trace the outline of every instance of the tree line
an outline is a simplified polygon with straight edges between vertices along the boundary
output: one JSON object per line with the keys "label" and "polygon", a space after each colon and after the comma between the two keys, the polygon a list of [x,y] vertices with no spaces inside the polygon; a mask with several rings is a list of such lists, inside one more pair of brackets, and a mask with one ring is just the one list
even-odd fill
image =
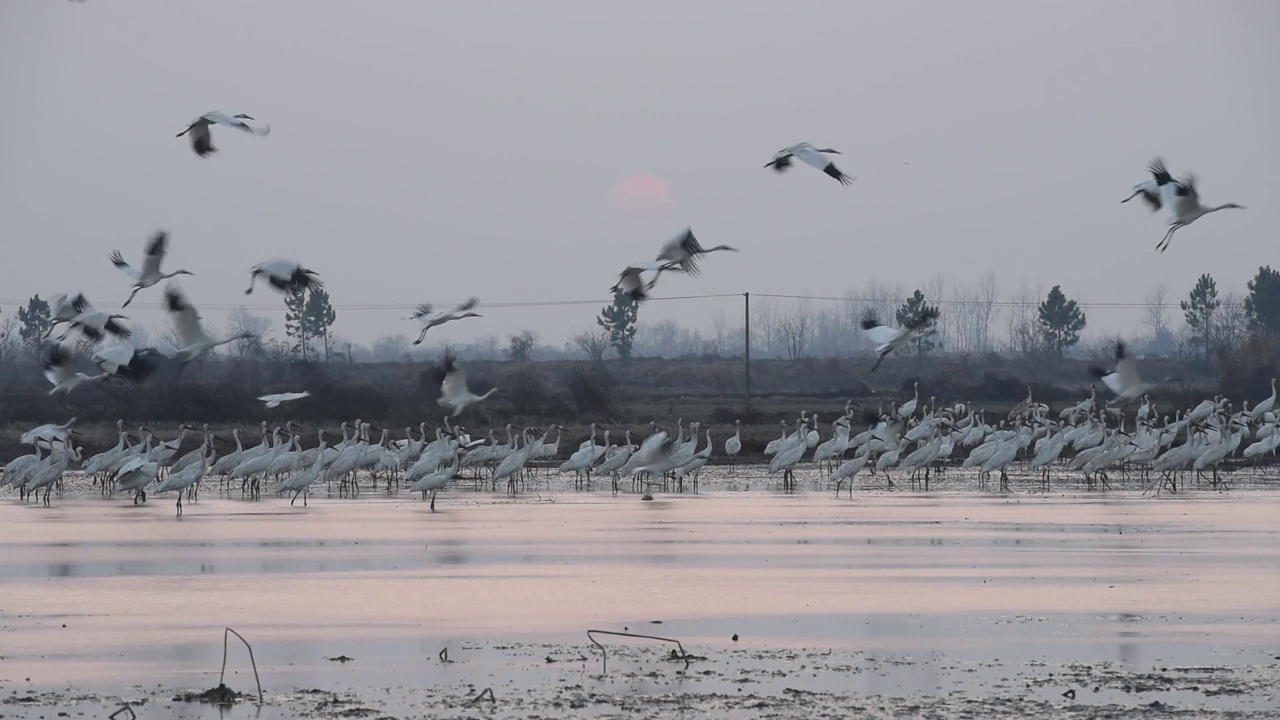
{"label": "tree line", "polygon": [[[1075,352],[1090,321],[1083,307],[1057,284],[1044,293],[1024,286],[1019,294],[1003,298],[990,275],[974,286],[952,288],[947,295],[941,277],[909,292],[895,286],[874,284],[855,297],[817,309],[805,298],[788,306],[753,297],[750,332],[753,356],[792,359],[849,355],[871,349],[859,329],[862,313],[868,313],[904,325],[940,303],[944,304],[936,334],[916,340],[910,351],[919,359],[933,352],[972,354],[995,352],[1026,358],[1066,356]],[[1280,273],[1265,265],[1248,281],[1245,294],[1221,293],[1212,275],[1203,274],[1180,303],[1167,302],[1167,289],[1159,286],[1146,297],[1143,338],[1129,338],[1139,352],[1214,360],[1257,342],[1265,343],[1280,337]],[[462,358],[523,361],[575,356],[597,361],[645,356],[686,357],[732,357],[741,355],[745,332],[740,320],[731,324],[722,314],[714,318],[709,329],[690,329],[671,321],[643,322],[641,306],[621,293],[601,308],[591,327],[572,334],[562,351],[545,345],[535,331],[525,330],[452,347]],[[271,321],[238,308],[229,317],[227,333],[253,332],[255,338],[233,342],[228,351],[232,357],[274,361],[402,361],[415,358],[409,339],[401,335],[379,337],[370,348],[361,348],[333,335],[337,314],[326,290],[300,291],[284,297],[285,318],[282,341],[270,337]],[[0,362],[35,355],[51,322],[50,303],[36,295],[14,313],[0,313]],[[153,339],[146,328],[134,327],[136,343],[170,351],[177,345],[172,329],[158,328]],[[1179,335],[1172,331],[1169,309],[1180,310],[1186,326]],[[415,357],[430,358],[443,349],[424,346]]]}

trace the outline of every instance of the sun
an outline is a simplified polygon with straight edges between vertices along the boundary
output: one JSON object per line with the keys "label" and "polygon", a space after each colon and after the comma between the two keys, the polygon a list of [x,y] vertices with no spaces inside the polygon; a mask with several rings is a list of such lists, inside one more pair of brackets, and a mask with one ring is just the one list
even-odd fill
{"label": "sun", "polygon": [[623,179],[610,192],[609,201],[611,209],[629,213],[651,211],[664,211],[673,209],[676,204],[675,196],[670,187],[662,180],[652,175],[644,174],[634,174]]}

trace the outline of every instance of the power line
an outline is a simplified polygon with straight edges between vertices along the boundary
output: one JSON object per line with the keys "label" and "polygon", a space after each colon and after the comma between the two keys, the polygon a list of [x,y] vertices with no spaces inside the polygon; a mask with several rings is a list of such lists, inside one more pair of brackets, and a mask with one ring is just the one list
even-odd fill
{"label": "power line", "polygon": [[[482,307],[493,309],[508,309],[562,307],[586,305],[606,305],[611,301],[608,297],[590,299],[521,301],[481,303]],[[751,292],[752,297],[762,298],[819,301],[827,302],[876,303],[892,302],[897,303],[898,299],[848,296],[807,295]],[[1116,302],[1077,302],[1077,306],[1084,309],[1142,309],[1152,307],[1177,310],[1182,308],[1179,303]],[[951,306],[967,306],[1018,307],[1038,304],[1035,301],[995,300],[929,299],[932,304]],[[351,311],[400,311],[410,312],[418,303],[359,303],[343,304],[333,303],[334,310]],[[268,311],[284,309],[284,303],[273,304],[206,303],[198,305],[201,310],[226,311],[242,308],[246,310]],[[735,298],[742,298],[744,293],[720,293],[671,296],[649,296],[649,302],[659,302]],[[166,308],[161,303],[133,303],[130,307],[157,310]],[[0,298],[0,305],[24,305],[29,301],[21,299]],[[458,303],[436,303],[442,307],[452,307]]]}
{"label": "power line", "polygon": [[[752,292],[753,297],[785,299],[867,303],[900,302],[893,298],[873,298],[850,296],[841,297],[833,296],[801,295],[758,293]],[[1156,304],[1144,302],[1077,302],[1077,306],[1081,308],[1122,309],[1142,309],[1150,307],[1157,307],[1167,309],[1181,309],[1180,303],[1164,303]],[[990,305],[994,307],[1021,307],[1029,305],[1038,305],[1038,301],[987,300],[929,299],[930,304],[967,306],[976,305]]]}
{"label": "power line", "polygon": [[[556,307],[583,305],[608,305],[610,298],[596,298],[593,299],[528,301],[481,303],[481,307],[490,308],[523,308]],[[418,303],[366,303],[344,304],[335,303],[331,305],[335,310],[356,311],[391,311],[396,310],[411,312]],[[199,303],[198,308],[202,310],[232,310],[240,308],[247,310],[280,310],[285,309],[283,302],[274,304]],[[742,298],[742,293],[725,293],[713,294],[650,297],[649,301],[674,301],[722,298]],[[130,308],[155,309],[165,309],[164,304],[136,302],[131,304]],[[29,301],[7,298],[0,298],[0,305],[24,305]],[[459,303],[434,303],[441,307],[451,307]]]}

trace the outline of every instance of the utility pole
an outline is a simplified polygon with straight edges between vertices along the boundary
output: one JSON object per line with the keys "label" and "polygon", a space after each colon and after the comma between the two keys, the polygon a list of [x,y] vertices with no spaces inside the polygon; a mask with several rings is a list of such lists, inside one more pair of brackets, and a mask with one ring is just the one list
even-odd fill
{"label": "utility pole", "polygon": [[749,407],[751,403],[751,384],[750,361],[751,342],[750,329],[750,292],[744,292],[744,367],[745,389],[745,403]]}

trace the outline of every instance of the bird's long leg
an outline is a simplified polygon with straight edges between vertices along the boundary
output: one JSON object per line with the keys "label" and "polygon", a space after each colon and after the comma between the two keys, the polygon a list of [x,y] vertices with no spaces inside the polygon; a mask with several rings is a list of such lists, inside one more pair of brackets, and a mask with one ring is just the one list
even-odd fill
{"label": "bird's long leg", "polygon": [[295,505],[294,504],[297,498],[301,491],[295,491],[290,503],[291,507]]}
{"label": "bird's long leg", "polygon": [[419,337],[411,344],[417,345],[422,343],[426,335],[429,328],[423,328],[421,331]]}
{"label": "bird's long leg", "polygon": [[1169,228],[1160,242],[1156,247],[1162,254],[1167,248],[1175,231],[1184,225],[1180,222],[1175,222],[1170,224]]}
{"label": "bird's long leg", "polygon": [[431,512],[435,512],[434,505],[437,493],[437,490],[431,490],[430,509]]}
{"label": "bird's long leg", "polygon": [[176,507],[177,509],[176,513],[177,517],[182,517],[182,491],[179,489]]}
{"label": "bird's long leg", "polygon": [[875,363],[869,372],[874,372],[879,366],[883,360],[891,351],[891,349],[887,349],[880,354]]}
{"label": "bird's long leg", "polygon": [[124,303],[121,307],[123,308],[128,306],[134,298],[139,290],[143,288],[140,286],[135,286],[130,294]]}
{"label": "bird's long leg", "polygon": [[245,292],[245,294],[252,294],[258,273],[254,272],[255,273],[251,273],[251,280],[250,284],[248,288]]}

